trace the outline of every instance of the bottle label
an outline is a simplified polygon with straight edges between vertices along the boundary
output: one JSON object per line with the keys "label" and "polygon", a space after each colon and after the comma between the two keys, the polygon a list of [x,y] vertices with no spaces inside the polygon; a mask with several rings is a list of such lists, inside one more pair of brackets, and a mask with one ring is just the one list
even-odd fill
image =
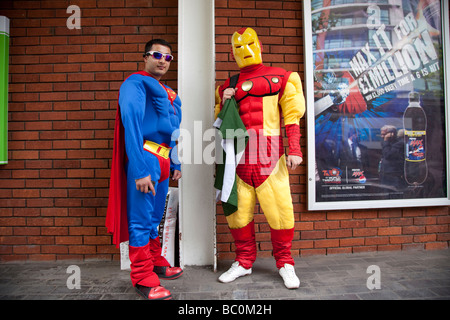
{"label": "bottle label", "polygon": [[417,162],[423,161],[426,159],[425,154],[425,143],[426,131],[405,131],[406,142],[405,149],[405,153],[406,161]]}

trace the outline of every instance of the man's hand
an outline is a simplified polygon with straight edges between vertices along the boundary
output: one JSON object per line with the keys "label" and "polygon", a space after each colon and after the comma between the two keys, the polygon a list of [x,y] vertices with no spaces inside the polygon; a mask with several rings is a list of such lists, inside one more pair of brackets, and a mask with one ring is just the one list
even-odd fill
{"label": "man's hand", "polygon": [[223,102],[224,104],[226,100],[230,99],[235,95],[236,91],[234,88],[226,88],[228,89],[224,90],[223,95]]}
{"label": "man's hand", "polygon": [[152,192],[152,193],[155,197],[156,193],[156,190],[155,192],[154,186],[151,180],[151,175],[147,176],[147,177],[135,180],[136,185],[136,189],[141,192],[146,193]]}
{"label": "man's hand", "polygon": [[303,160],[302,157],[295,155],[288,155],[286,161],[287,167],[292,170],[294,170],[301,164]]}
{"label": "man's hand", "polygon": [[182,175],[180,171],[178,170],[174,170],[172,176],[172,180],[177,181],[182,177]]}

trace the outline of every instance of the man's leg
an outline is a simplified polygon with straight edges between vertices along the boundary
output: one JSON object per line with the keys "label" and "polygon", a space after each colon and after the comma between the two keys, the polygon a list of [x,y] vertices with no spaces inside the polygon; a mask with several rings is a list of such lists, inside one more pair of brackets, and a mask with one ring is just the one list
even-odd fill
{"label": "man's leg", "polygon": [[162,255],[162,248],[159,237],[159,228],[165,209],[169,185],[169,177],[163,181],[157,183],[154,214],[152,216],[152,222],[150,236],[150,251],[152,255],[154,264],[154,271],[161,279],[175,279],[179,277],[183,274],[183,270],[178,267],[171,267],[169,262]]}
{"label": "man's leg", "polygon": [[294,234],[294,229],[282,229],[278,230],[270,228],[271,234],[271,238],[273,249],[273,254],[276,261],[276,265],[278,269],[281,269],[285,264],[289,264],[293,266],[295,265],[294,259],[292,257],[291,252],[292,242]]}
{"label": "man's leg", "polygon": [[236,256],[235,261],[238,261],[240,266],[246,269],[250,269],[256,259],[257,250],[256,248],[254,222],[252,220],[249,224],[242,228],[236,229],[230,229],[231,233],[233,236],[235,243],[235,250]]}
{"label": "man's leg", "polygon": [[130,275],[132,283],[135,288],[137,284],[149,287],[156,287],[160,285],[159,277],[152,271],[154,267],[152,257],[150,251],[150,243],[144,246],[135,247],[130,245],[129,248],[129,256],[131,263],[131,270]]}
{"label": "man's leg", "polygon": [[280,272],[287,288],[297,288],[299,285],[299,281],[295,274],[294,265],[294,260],[291,255],[291,250],[294,231],[294,219],[292,199],[290,191],[289,178],[287,168],[284,154],[280,159],[272,174],[255,190],[262,209],[269,223],[273,248],[273,254],[276,261],[276,265]]}
{"label": "man's leg", "polygon": [[129,178],[127,182],[127,213],[129,237],[129,256],[131,264],[131,268],[130,277],[133,285],[139,293],[147,299],[170,299],[171,295],[169,291],[160,286],[160,282],[158,277],[154,271],[154,266],[149,243],[151,227],[151,216],[155,206],[155,198],[152,193],[144,193],[137,190],[134,180]]}
{"label": "man's leg", "polygon": [[230,231],[234,239],[236,249],[235,250],[236,255],[235,262],[230,269],[219,277],[219,281],[224,282],[230,282],[241,276],[246,275],[251,273],[251,267],[256,259],[257,249],[256,251],[255,232],[253,218],[253,213],[256,201],[256,198],[254,188],[250,186],[236,176],[237,182],[238,204],[238,210],[234,213],[226,217],[229,225]]}

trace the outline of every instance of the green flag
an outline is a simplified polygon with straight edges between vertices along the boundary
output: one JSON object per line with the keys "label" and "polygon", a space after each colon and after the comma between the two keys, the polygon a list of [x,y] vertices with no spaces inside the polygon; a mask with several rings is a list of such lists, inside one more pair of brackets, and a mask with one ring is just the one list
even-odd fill
{"label": "green flag", "polygon": [[222,205],[226,216],[234,213],[237,209],[236,168],[245,150],[248,140],[248,133],[239,115],[236,99],[232,98],[225,101],[224,105],[214,125],[219,131],[222,139],[221,143],[223,150],[223,163],[218,163],[217,166],[214,186],[217,190],[217,201],[222,201]]}
{"label": "green flag", "polygon": [[8,82],[9,60],[9,19],[4,16],[0,16],[0,164],[8,164]]}

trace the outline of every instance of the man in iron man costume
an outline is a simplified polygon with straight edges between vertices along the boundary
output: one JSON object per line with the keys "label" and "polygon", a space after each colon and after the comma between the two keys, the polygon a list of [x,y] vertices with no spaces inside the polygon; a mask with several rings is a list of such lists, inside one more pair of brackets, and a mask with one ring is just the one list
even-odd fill
{"label": "man in iron man costume", "polygon": [[[262,46],[255,31],[251,28],[243,28],[232,35],[232,53],[240,69],[239,77],[235,88],[230,88],[230,78],[216,90],[215,116],[219,114],[224,102],[234,96],[239,106],[239,114],[249,134],[249,140],[242,159],[236,168],[236,179],[238,199],[238,210],[226,217],[235,245],[236,258],[230,269],[219,277],[219,281],[226,283],[233,281],[239,277],[250,274],[257,254],[253,214],[257,198],[270,226],[273,253],[277,267],[286,287],[290,289],[298,288],[301,282],[296,275],[291,250],[294,233],[294,214],[289,182],[288,168],[294,170],[302,161],[302,153],[300,149],[300,131],[299,122],[305,111],[305,104],[300,77],[297,73],[274,67],[268,67],[262,64]],[[287,158],[284,153],[281,125],[283,117],[289,146],[289,153]]]}

